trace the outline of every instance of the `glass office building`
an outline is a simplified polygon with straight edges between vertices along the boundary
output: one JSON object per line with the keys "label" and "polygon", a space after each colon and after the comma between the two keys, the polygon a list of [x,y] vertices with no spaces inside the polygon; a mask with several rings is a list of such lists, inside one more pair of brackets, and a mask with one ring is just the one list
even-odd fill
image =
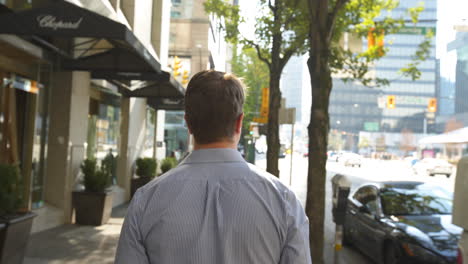
{"label": "glass office building", "polygon": [[[416,25],[409,22],[400,33],[385,36],[385,47],[389,49],[385,56],[376,63],[374,69],[376,77],[390,80],[390,85],[383,87],[363,87],[355,83],[344,83],[338,79],[334,79],[334,87],[332,92],[330,108],[331,120],[331,128],[346,132],[354,133],[361,131],[399,133],[403,130],[409,130],[416,133],[430,132],[434,116],[426,113],[428,105],[430,99],[436,97],[436,79],[437,67],[435,43],[435,36],[432,40],[432,45],[428,59],[420,64],[418,68],[421,72],[421,78],[414,81],[408,77],[404,77],[399,73],[400,69],[412,62],[412,58],[417,50],[420,43],[424,41],[426,32],[436,30],[437,7],[437,0],[427,0],[425,4],[425,10],[419,15],[420,22]],[[420,1],[409,0],[400,2],[400,6],[393,10],[390,15],[395,18],[407,17],[406,13],[409,8],[418,6]],[[394,96],[396,105],[394,109],[385,108],[385,101],[388,96]],[[363,40],[363,48],[367,49],[367,40]]]}
{"label": "glass office building", "polygon": [[[435,41],[435,36],[432,40],[432,46],[430,50],[430,54],[426,61],[422,62],[418,67],[421,73],[421,78],[414,81],[407,77],[402,77],[398,70],[410,63],[420,43],[424,41],[426,32],[431,31],[435,32],[437,15],[437,0],[428,0],[424,2],[424,10],[419,17],[420,22],[415,26],[409,22],[404,28],[413,28],[418,30],[404,30],[404,33],[390,35],[385,37],[385,43],[393,43],[387,46],[390,48],[385,57],[378,61],[376,65],[376,77],[381,78],[385,78],[391,82],[390,86],[383,87],[380,91],[383,96],[394,95],[395,99],[396,107],[392,109],[383,108],[381,124],[381,130],[388,132],[400,132],[405,129],[416,133],[429,132],[432,128],[433,116],[427,115],[426,111],[430,99],[436,97],[436,79],[437,67]],[[396,18],[399,17],[407,17],[406,13],[409,8],[418,6],[421,1],[417,0],[400,1],[400,6],[392,11],[391,15]],[[425,124],[429,126],[424,128]]]}

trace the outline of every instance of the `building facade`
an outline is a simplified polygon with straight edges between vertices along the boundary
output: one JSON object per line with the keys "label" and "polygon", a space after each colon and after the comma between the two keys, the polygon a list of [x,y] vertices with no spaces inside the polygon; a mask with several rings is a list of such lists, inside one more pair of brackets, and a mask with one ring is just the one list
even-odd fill
{"label": "building facade", "polygon": [[456,122],[458,127],[464,127],[468,126],[468,90],[467,86],[468,76],[468,32],[462,31],[456,33],[456,39],[447,45],[447,49],[450,55],[454,55],[456,58],[456,62],[453,68],[455,68],[455,79],[451,86],[453,111],[451,116],[440,116],[438,119],[438,123],[445,124],[451,120],[452,121]]}
{"label": "building facade", "polygon": [[[72,191],[81,189],[81,178],[80,165],[86,157],[101,160],[110,154],[116,159],[118,164],[112,176],[113,205],[117,206],[128,201],[130,192],[130,181],[134,174],[136,158],[143,156],[160,157],[163,138],[164,114],[160,109],[165,109],[164,103],[153,103],[160,99],[183,98],[183,89],[167,72],[170,20],[170,0],[149,1],[137,0],[81,0],[59,1],[37,0],[0,0],[0,132],[0,162],[19,165],[24,183],[27,208],[38,214],[33,226],[33,233],[65,223],[73,222]],[[21,27],[10,26],[20,23]]]}
{"label": "building facade", "polygon": [[[343,135],[341,140],[346,143],[341,144],[345,149],[356,151],[359,147],[359,132],[380,133],[396,133],[401,135],[409,133],[435,133],[435,114],[428,112],[428,105],[430,100],[437,97],[438,81],[436,76],[438,67],[436,57],[435,36],[432,40],[429,57],[417,67],[421,72],[421,78],[414,81],[407,77],[402,76],[399,70],[410,63],[421,42],[425,40],[426,34],[430,31],[435,32],[437,15],[437,0],[432,0],[424,1],[424,10],[420,13],[418,24],[407,23],[401,31],[384,37],[385,47],[389,49],[385,56],[376,62],[372,69],[372,76],[388,80],[391,84],[381,87],[365,87],[357,83],[350,82],[345,83],[338,78],[333,79],[333,88],[330,101],[330,124],[332,132]],[[395,18],[408,17],[407,12],[408,8],[417,7],[420,1],[410,0],[400,2],[399,6],[393,10],[390,15]],[[374,147],[372,151],[384,151],[397,152],[401,146],[387,145],[378,149]],[[387,107],[386,103],[389,97],[394,97],[395,107]],[[367,49],[367,40],[363,40],[363,49]]]}
{"label": "building facade", "polygon": [[[380,129],[384,131],[395,132],[400,132],[404,129],[410,130],[417,133],[430,132],[430,127],[424,128],[424,123],[428,121],[426,115],[429,100],[436,97],[436,81],[437,67],[435,41],[435,36],[432,40],[429,57],[417,67],[421,74],[420,79],[414,81],[407,77],[402,77],[398,71],[403,67],[411,63],[412,59],[420,43],[424,41],[425,35],[429,31],[435,32],[437,17],[437,0],[424,1],[424,8],[419,17],[420,22],[415,26],[411,23],[407,23],[401,33],[390,35],[385,37],[385,43],[390,43],[388,52],[385,57],[378,61],[375,68],[377,78],[384,78],[390,81],[390,85],[383,87],[380,91],[383,96],[394,95],[396,107],[393,109],[383,108],[382,113],[382,119],[380,123]],[[418,6],[420,1],[411,0],[407,1],[401,1],[399,6],[391,12],[393,17],[403,17],[409,8]]]}
{"label": "building facade", "polygon": [[[203,0],[172,0],[170,15],[169,64],[174,70],[175,62],[175,58],[180,61],[179,77],[177,77],[179,81],[187,80],[196,73],[203,70],[212,69],[229,72],[231,71],[230,65],[229,61],[231,57],[231,49],[224,39],[224,34],[219,25],[220,21],[214,16],[210,16],[204,11]],[[171,155],[182,156],[185,152],[189,151],[191,146],[189,134],[183,116],[183,112],[166,112],[166,127],[164,134],[167,155]]]}

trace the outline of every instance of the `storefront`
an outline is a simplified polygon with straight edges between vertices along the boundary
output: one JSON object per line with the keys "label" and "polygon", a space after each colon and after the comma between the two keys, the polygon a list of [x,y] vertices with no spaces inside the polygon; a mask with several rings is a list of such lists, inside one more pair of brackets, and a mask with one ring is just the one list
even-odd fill
{"label": "storefront", "polygon": [[[62,223],[72,221],[71,191],[75,188],[83,159],[90,157],[102,160],[111,154],[118,162],[113,183],[122,191],[122,196],[114,201],[114,205],[128,200],[129,184],[135,158],[142,153],[136,151],[138,144],[144,144],[143,149],[150,149],[150,144],[155,145],[154,135],[155,125],[148,117],[158,109],[165,109],[163,104],[150,104],[150,101],[166,99],[178,102],[179,106],[185,90],[166,72],[162,71],[158,61],[125,25],[65,1],[33,1],[43,3],[19,8],[6,1],[0,1],[0,161],[12,164],[17,162],[21,167],[29,210],[45,206],[57,212],[55,219],[50,219],[52,214],[48,208],[34,221],[43,227],[32,229],[36,231],[52,226],[52,222]],[[138,138],[138,129],[131,125],[136,116],[143,123],[148,120],[145,128],[147,141],[143,142]],[[135,79],[140,86],[134,88]],[[148,98],[149,111],[144,98]],[[149,94],[134,92],[143,90]],[[132,99],[140,96],[144,99]]]}

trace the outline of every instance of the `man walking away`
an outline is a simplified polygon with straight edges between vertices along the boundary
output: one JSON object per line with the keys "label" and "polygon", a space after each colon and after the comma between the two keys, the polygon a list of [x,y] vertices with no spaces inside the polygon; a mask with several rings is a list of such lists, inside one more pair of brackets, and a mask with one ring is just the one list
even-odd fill
{"label": "man walking away", "polygon": [[244,87],[241,81],[232,75],[216,71],[204,71],[194,75],[187,87],[185,98],[185,118],[190,132],[194,137],[194,151],[177,167],[139,189],[133,198],[123,225],[116,255],[116,264],[152,263],[158,264],[310,264],[308,220],[302,207],[293,192],[281,183],[279,179],[245,162],[237,148],[240,137],[243,117]]}

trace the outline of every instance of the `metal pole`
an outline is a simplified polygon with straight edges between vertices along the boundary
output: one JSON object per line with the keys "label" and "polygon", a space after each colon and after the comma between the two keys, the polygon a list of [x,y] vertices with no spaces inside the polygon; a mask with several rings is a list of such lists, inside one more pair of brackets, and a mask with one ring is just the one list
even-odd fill
{"label": "metal pole", "polygon": [[292,175],[293,161],[294,145],[294,128],[295,124],[293,122],[292,126],[291,141],[291,149],[290,166],[290,173],[289,186],[291,186],[292,182]]}
{"label": "metal pole", "polygon": [[343,230],[343,226],[341,225],[336,225],[335,236],[335,250],[334,259],[334,263],[337,264],[340,262],[339,259],[340,254],[339,253],[342,249],[342,244]]}
{"label": "metal pole", "polygon": [[158,121],[158,110],[154,110],[154,117],[153,121],[154,123],[154,129],[153,146],[153,158],[156,159],[157,159],[157,141]]}

